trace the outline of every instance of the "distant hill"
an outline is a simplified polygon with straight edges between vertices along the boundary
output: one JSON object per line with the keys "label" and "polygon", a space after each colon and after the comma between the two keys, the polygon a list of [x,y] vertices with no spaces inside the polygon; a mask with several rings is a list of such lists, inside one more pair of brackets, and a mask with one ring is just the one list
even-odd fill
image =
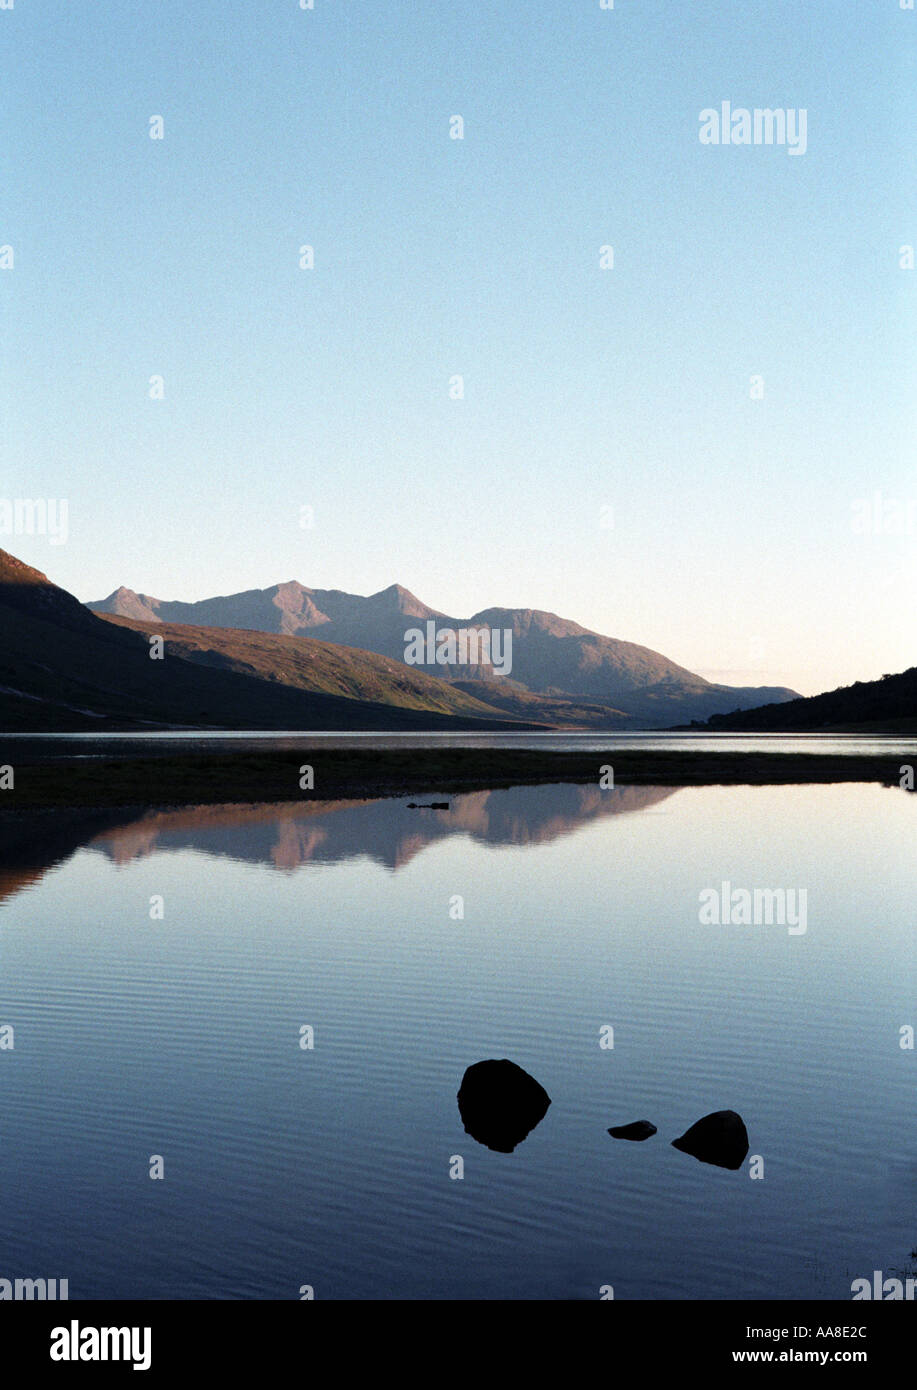
{"label": "distant hill", "polygon": [[[155,727],[300,730],[480,730],[506,727],[506,716],[496,711],[482,719],[463,712],[475,708],[469,696],[445,686],[446,698],[427,705],[418,681],[409,691],[400,664],[389,686],[385,670],[366,671],[372,660],[364,653],[355,653],[353,664],[365,670],[361,696],[369,689],[381,699],[351,698],[319,688],[301,689],[223,665],[223,669],[187,659],[166,644],[164,661],[151,660],[148,635],[102,619],[38,571],[0,549],[0,729],[9,732]],[[317,672],[325,660],[338,670],[346,663],[340,650],[315,641],[312,661]]]}
{"label": "distant hill", "polygon": [[641,724],[630,715],[610,705],[574,697],[562,698],[529,691],[511,679],[504,680],[453,682],[453,688],[465,691],[487,701],[488,707],[504,711],[507,716],[522,720],[539,720],[555,726],[582,729],[628,730],[639,729]]}
{"label": "distant hill", "polygon": [[708,720],[706,727],[713,731],[812,732],[862,732],[917,734],[917,666],[898,674],[889,674],[875,681],[860,682],[812,697],[802,697],[780,704],[771,704],[728,715],[717,715]]}
{"label": "distant hill", "polygon": [[[403,663],[407,630],[434,621],[440,629],[483,628],[512,630],[512,668],[507,680],[487,665],[418,665],[411,668],[460,685],[468,694],[472,681],[481,687],[479,699],[514,712],[526,704],[526,692],[555,701],[555,714],[569,705],[593,707],[582,721],[587,726],[663,727],[751,706],[793,698],[796,693],[783,687],[731,687],[712,684],[662,655],[637,644],[595,633],[572,621],[541,610],[490,607],[464,619],[452,617],[429,607],[397,583],[367,598],[337,590],[311,589],[295,581],[262,589],[190,603],[164,601],[123,588],[88,606],[94,611],[142,622],[253,630],[288,636],[308,636],[377,653]],[[571,714],[563,722],[577,722]]]}

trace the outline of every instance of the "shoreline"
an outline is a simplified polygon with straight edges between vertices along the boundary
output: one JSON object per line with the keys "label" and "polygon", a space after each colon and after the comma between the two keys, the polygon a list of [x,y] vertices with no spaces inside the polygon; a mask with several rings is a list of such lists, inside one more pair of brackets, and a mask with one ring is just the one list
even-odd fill
{"label": "shoreline", "polygon": [[[308,753],[268,751],[145,756],[28,761],[14,766],[15,786],[0,793],[0,819],[6,820],[24,810],[159,809],[205,804],[363,800],[423,794],[468,792],[522,785],[599,783],[602,766],[612,766],[615,785],[698,786],[823,784],[857,782],[899,787],[901,755],[833,755],[812,753],[644,751],[565,752],[542,750],[458,748],[430,749],[318,749]],[[313,771],[313,788],[300,789],[300,769],[308,758]]]}

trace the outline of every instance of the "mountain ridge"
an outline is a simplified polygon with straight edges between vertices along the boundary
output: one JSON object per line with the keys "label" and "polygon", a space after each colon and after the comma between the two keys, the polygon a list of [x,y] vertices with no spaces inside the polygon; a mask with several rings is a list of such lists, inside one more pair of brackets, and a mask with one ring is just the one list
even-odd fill
{"label": "mountain ridge", "polygon": [[482,683],[481,700],[505,706],[509,694],[602,706],[629,718],[629,727],[664,727],[735,710],[795,698],[797,693],[784,687],[734,687],[714,684],[646,646],[601,634],[555,613],[532,608],[486,607],[467,618],[458,618],[431,607],[397,582],[369,596],[310,587],[295,581],[192,602],[162,600],[122,587],[86,606],[98,614],[144,622],[257,631],[285,636],[319,637],[322,641],[370,651],[405,664],[406,632],[431,620],[444,629],[500,629],[512,632],[512,666],[505,676],[490,663],[442,665],[429,661],[411,667],[468,689],[472,682]]}
{"label": "mountain ridge", "polygon": [[[388,731],[531,729],[532,721],[520,723],[501,710],[476,709],[473,698],[440,682],[429,683],[427,699],[419,674],[411,691],[403,694],[409,673],[399,666],[394,680],[380,660],[360,651],[352,663],[363,682],[348,696],[321,690],[321,679],[306,687],[268,679],[259,673],[185,659],[165,644],[162,660],[152,660],[149,634],[101,618],[42,573],[0,549],[0,727],[8,731],[49,731],[114,728],[310,729]],[[316,667],[347,664],[343,650],[315,640],[312,659]],[[383,699],[360,698],[372,677]]]}

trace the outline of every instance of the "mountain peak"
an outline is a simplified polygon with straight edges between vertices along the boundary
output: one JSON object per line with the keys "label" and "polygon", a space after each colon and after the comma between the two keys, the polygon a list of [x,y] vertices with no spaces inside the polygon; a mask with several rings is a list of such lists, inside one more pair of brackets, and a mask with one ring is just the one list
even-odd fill
{"label": "mountain peak", "polygon": [[0,582],[4,583],[27,584],[39,584],[51,586],[51,582],[44,573],[28,565],[5,550],[0,549]]}
{"label": "mountain peak", "polygon": [[55,584],[45,574],[5,551],[0,550],[0,600],[8,607],[34,618],[53,621],[69,629],[93,627],[97,621],[75,597]]}
{"label": "mountain peak", "polygon": [[397,583],[393,583],[384,589],[371,596],[373,598],[396,597],[399,599],[407,599],[416,602],[418,601],[414,595],[403,586]]}
{"label": "mountain peak", "polygon": [[104,599],[97,602],[90,602],[86,606],[96,613],[118,614],[136,619],[155,620],[157,601],[126,586],[122,585]]}
{"label": "mountain peak", "polygon": [[436,616],[435,612],[402,585],[395,583],[368,597],[366,602],[378,607],[393,610],[405,616],[424,618]]}

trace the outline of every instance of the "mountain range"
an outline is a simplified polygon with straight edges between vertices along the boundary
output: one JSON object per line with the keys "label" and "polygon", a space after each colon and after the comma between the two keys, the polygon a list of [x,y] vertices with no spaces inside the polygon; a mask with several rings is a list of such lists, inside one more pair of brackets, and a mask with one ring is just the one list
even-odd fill
{"label": "mountain range", "polygon": [[[651,649],[590,631],[575,622],[539,610],[490,608],[462,621],[430,608],[398,584],[367,597],[289,583],[195,603],[168,603],[122,588],[98,603],[87,605],[17,558],[0,549],[0,729],[9,732],[160,728],[371,731],[519,731],[562,727],[596,729],[689,728],[697,730],[783,732],[829,731],[917,733],[917,668],[803,699],[783,687],[731,687],[712,684]],[[439,629],[500,627],[512,633],[512,674],[502,676],[493,668],[410,665],[404,661],[406,631],[428,623]],[[162,660],[151,660],[152,638],[162,638]]]}
{"label": "mountain range", "polygon": [[[297,644],[306,639],[376,654],[406,672],[424,675],[488,706],[491,714],[556,725],[634,729],[681,724],[736,710],[794,698],[796,693],[784,687],[732,687],[713,684],[650,648],[600,634],[552,613],[533,609],[491,607],[462,619],[431,608],[398,583],[367,597],[336,590],[313,589],[292,581],[265,588],[192,602],[164,601],[121,586],[106,598],[87,604],[92,611],[148,636],[158,627],[187,659],[301,685],[314,679]],[[504,676],[490,663],[444,665],[431,661],[409,666],[404,663],[408,631],[425,628],[428,622],[438,630],[484,629],[512,633],[512,669]],[[243,638],[245,632],[269,635],[273,643]],[[465,707],[464,712],[480,714],[480,708]]]}
{"label": "mountain range", "polygon": [[[40,572],[0,549],[0,729],[7,731],[67,731],[172,727],[271,730],[489,730],[506,727],[507,716],[428,676],[400,667],[393,673],[388,662],[371,654],[310,642],[317,678],[308,689],[245,670],[188,660],[165,644],[162,660],[152,660],[148,635],[102,619]],[[332,693],[320,674],[334,658],[338,672],[350,670],[348,693]]]}

